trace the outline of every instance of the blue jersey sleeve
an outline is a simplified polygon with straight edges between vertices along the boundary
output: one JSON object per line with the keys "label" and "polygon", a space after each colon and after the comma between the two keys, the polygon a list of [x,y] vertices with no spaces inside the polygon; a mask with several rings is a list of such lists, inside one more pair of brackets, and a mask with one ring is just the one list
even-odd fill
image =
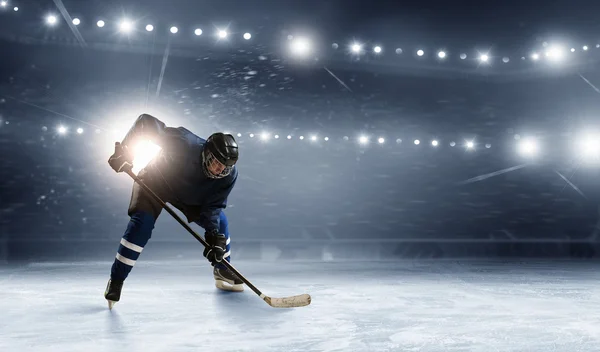
{"label": "blue jersey sleeve", "polygon": [[206,200],[206,204],[199,216],[199,218],[196,222],[208,232],[219,230],[220,226],[219,220],[221,211],[226,208],[228,197],[234,186],[237,180],[237,168],[233,167],[232,173],[228,178],[229,181],[222,187],[216,191],[210,198]]}

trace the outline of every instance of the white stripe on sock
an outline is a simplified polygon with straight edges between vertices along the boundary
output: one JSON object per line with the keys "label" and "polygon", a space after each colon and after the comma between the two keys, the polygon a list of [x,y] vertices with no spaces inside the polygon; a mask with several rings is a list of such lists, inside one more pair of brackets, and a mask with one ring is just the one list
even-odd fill
{"label": "white stripe on sock", "polygon": [[230,238],[227,238],[226,243],[226,245],[229,245],[230,243]]}
{"label": "white stripe on sock", "polygon": [[125,264],[133,267],[136,262],[135,260],[132,260],[121,255],[122,254],[117,253],[116,258],[119,261]]}
{"label": "white stripe on sock", "polygon": [[226,258],[230,256],[231,251],[227,251],[223,256],[223,258]]}
{"label": "white stripe on sock", "polygon": [[143,247],[137,245],[130,242],[123,238],[122,238],[120,242],[120,244],[127,248],[136,252],[141,253],[143,249]]}

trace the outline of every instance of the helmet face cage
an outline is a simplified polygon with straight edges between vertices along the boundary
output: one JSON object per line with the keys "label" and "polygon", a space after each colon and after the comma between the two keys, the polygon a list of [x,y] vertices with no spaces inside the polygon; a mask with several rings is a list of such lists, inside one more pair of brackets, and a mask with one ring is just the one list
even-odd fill
{"label": "helmet face cage", "polygon": [[223,165],[214,155],[213,153],[205,149],[202,154],[203,160],[203,170],[206,176],[210,178],[217,179],[223,178],[227,176],[231,173],[233,166],[225,166],[222,172],[216,175],[212,173],[209,169],[210,165],[214,163],[218,163]]}

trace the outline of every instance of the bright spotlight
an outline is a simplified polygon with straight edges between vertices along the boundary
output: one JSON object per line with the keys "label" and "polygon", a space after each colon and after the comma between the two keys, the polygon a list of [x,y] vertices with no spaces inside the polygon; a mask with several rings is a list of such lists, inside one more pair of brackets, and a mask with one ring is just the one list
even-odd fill
{"label": "bright spotlight", "polygon": [[97,24],[96,22],[97,27],[101,28],[105,26],[105,22],[101,20],[99,20],[98,22],[97,20]]}
{"label": "bright spotlight", "polygon": [[548,50],[547,54],[548,58],[554,61],[558,61],[562,59],[564,55],[564,51],[563,48],[557,46],[553,46]]}
{"label": "bright spotlight", "polygon": [[270,134],[265,132],[264,131],[261,135],[261,140],[268,140],[270,138]]}
{"label": "bright spotlight", "polygon": [[228,34],[227,31],[223,30],[219,30],[217,33],[217,37],[218,35],[219,39],[223,39],[227,38]]}
{"label": "bright spotlight", "polygon": [[290,135],[288,135],[287,138],[289,140],[293,137]]}
{"label": "bright spotlight", "polygon": [[417,55],[421,57],[422,56],[424,55],[424,51],[420,49],[417,51]]}
{"label": "bright spotlight", "polygon": [[386,141],[385,140],[383,137],[379,137],[378,139],[378,143],[381,144],[382,144]]}
{"label": "bright spotlight", "polygon": [[579,142],[577,146],[582,157],[587,161],[592,161],[596,162],[600,160],[600,135],[587,135],[582,138]]}
{"label": "bright spotlight", "polygon": [[484,54],[480,55],[480,61],[483,62],[488,62],[489,60],[489,56],[487,54]]}
{"label": "bright spotlight", "polygon": [[244,32],[243,38],[246,40],[250,40],[252,37],[251,33],[247,33],[249,32],[245,33]]}
{"label": "bright spotlight", "polygon": [[460,59],[463,60],[465,60],[467,58],[467,54],[463,53],[460,54]]}
{"label": "bright spotlight", "polygon": [[362,144],[367,144],[368,142],[368,137],[366,136],[360,136],[359,139],[359,143]]}
{"label": "bright spotlight", "polygon": [[203,30],[199,28],[197,28],[194,30],[194,34],[197,36],[201,36],[203,34]]}
{"label": "bright spotlight", "polygon": [[352,53],[356,54],[360,54],[362,51],[362,45],[358,44],[359,43],[355,43],[351,45],[351,49]]}
{"label": "bright spotlight", "polygon": [[81,128],[77,128],[76,132],[79,134],[82,134],[84,132],[83,128],[79,127]]}
{"label": "bright spotlight", "polygon": [[435,147],[439,145],[437,144],[439,144],[437,140],[433,140],[431,143],[433,147],[434,146]]}
{"label": "bright spotlight", "polygon": [[130,21],[126,19],[124,21],[123,19],[119,25],[119,27],[120,31],[124,33],[130,33],[133,29],[133,23]]}
{"label": "bright spotlight", "polygon": [[539,146],[536,140],[534,139],[529,138],[525,138],[525,139],[520,140],[518,146],[518,151],[522,156],[529,157],[535,156],[538,152],[539,150]]}
{"label": "bright spotlight", "polygon": [[375,46],[373,49],[374,53],[378,54],[382,52],[382,48],[379,46]]}
{"label": "bright spotlight", "polygon": [[172,26],[170,29],[170,31],[173,35],[174,34],[178,33],[178,28],[176,26]]}
{"label": "bright spotlight", "polygon": [[465,143],[465,147],[468,149],[473,149],[474,147],[474,142],[472,141],[468,141]]}
{"label": "bright spotlight", "polygon": [[417,145],[421,144],[420,143],[420,140],[416,139],[418,140],[414,140],[414,144]]}
{"label": "bright spotlight", "polygon": [[19,11],[19,7],[15,7],[12,9],[16,12]]}
{"label": "bright spotlight", "polygon": [[329,137],[325,136],[327,137],[324,137],[324,140],[327,141],[329,140]]}
{"label": "bright spotlight", "polygon": [[444,51],[440,51],[439,53],[438,51],[438,56],[440,59],[444,59],[446,57],[446,53]]}
{"label": "bright spotlight", "polygon": [[6,7],[7,5],[7,1],[1,1],[0,4],[1,7]]}
{"label": "bright spotlight", "polygon": [[531,59],[535,61],[537,61],[539,58],[539,54],[535,53],[534,52],[531,56]]}
{"label": "bright spotlight", "polygon": [[583,50],[586,51],[588,50],[588,46],[586,45],[587,46],[583,46]]}
{"label": "bright spotlight", "polygon": [[72,21],[72,23],[76,26],[80,25],[81,23],[80,19],[78,18],[74,18]]}
{"label": "bright spotlight", "polygon": [[57,132],[62,135],[66,134],[67,133],[67,129],[66,127],[61,125],[57,128]]}
{"label": "bright spotlight", "polygon": [[304,136],[299,136],[299,139],[302,140],[304,139]]}
{"label": "bright spotlight", "polygon": [[237,133],[237,137],[242,137],[242,134],[241,133]]}
{"label": "bright spotlight", "polygon": [[571,48],[570,50],[571,52],[575,52],[577,50],[575,48]]}
{"label": "bright spotlight", "polygon": [[313,135],[312,137],[311,135],[311,140],[314,141],[318,140],[317,139],[317,136]]}
{"label": "bright spotlight", "polygon": [[507,63],[511,60],[510,59],[509,57],[503,57],[502,61],[504,62],[502,63]]}
{"label": "bright spotlight", "polygon": [[250,138],[253,138],[254,136],[253,132],[252,134],[251,132],[249,135]]}
{"label": "bright spotlight", "polygon": [[294,55],[301,56],[305,56],[310,52],[311,48],[311,47],[310,43],[308,39],[299,37],[300,38],[294,38],[291,43],[291,51]]}
{"label": "bright spotlight", "polygon": [[46,19],[47,24],[51,25],[55,25],[57,23],[57,19],[56,16],[52,15],[49,15]]}
{"label": "bright spotlight", "polygon": [[150,24],[149,24],[145,27],[146,31],[151,32],[154,30],[154,26]]}
{"label": "bright spotlight", "polygon": [[133,149],[133,169],[132,171],[136,174],[142,169],[147,166],[150,161],[158,154],[161,148],[155,144],[149,141],[142,141],[137,144]]}
{"label": "bright spotlight", "polygon": [[274,137],[275,139],[279,139],[279,135],[276,134]]}

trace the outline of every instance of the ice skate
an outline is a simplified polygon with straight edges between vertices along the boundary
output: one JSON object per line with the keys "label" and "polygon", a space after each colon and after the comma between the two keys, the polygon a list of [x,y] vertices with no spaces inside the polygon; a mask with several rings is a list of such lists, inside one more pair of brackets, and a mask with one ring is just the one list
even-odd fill
{"label": "ice skate", "polygon": [[123,284],[122,280],[121,282],[117,281],[109,280],[106,288],[104,296],[108,303],[108,306],[111,311],[113,309],[112,308],[120,299],[121,292]]}
{"label": "ice skate", "polygon": [[237,292],[241,292],[244,290],[243,283],[235,274],[226,268],[221,268],[215,267],[213,273],[215,281],[215,286],[221,290]]}

